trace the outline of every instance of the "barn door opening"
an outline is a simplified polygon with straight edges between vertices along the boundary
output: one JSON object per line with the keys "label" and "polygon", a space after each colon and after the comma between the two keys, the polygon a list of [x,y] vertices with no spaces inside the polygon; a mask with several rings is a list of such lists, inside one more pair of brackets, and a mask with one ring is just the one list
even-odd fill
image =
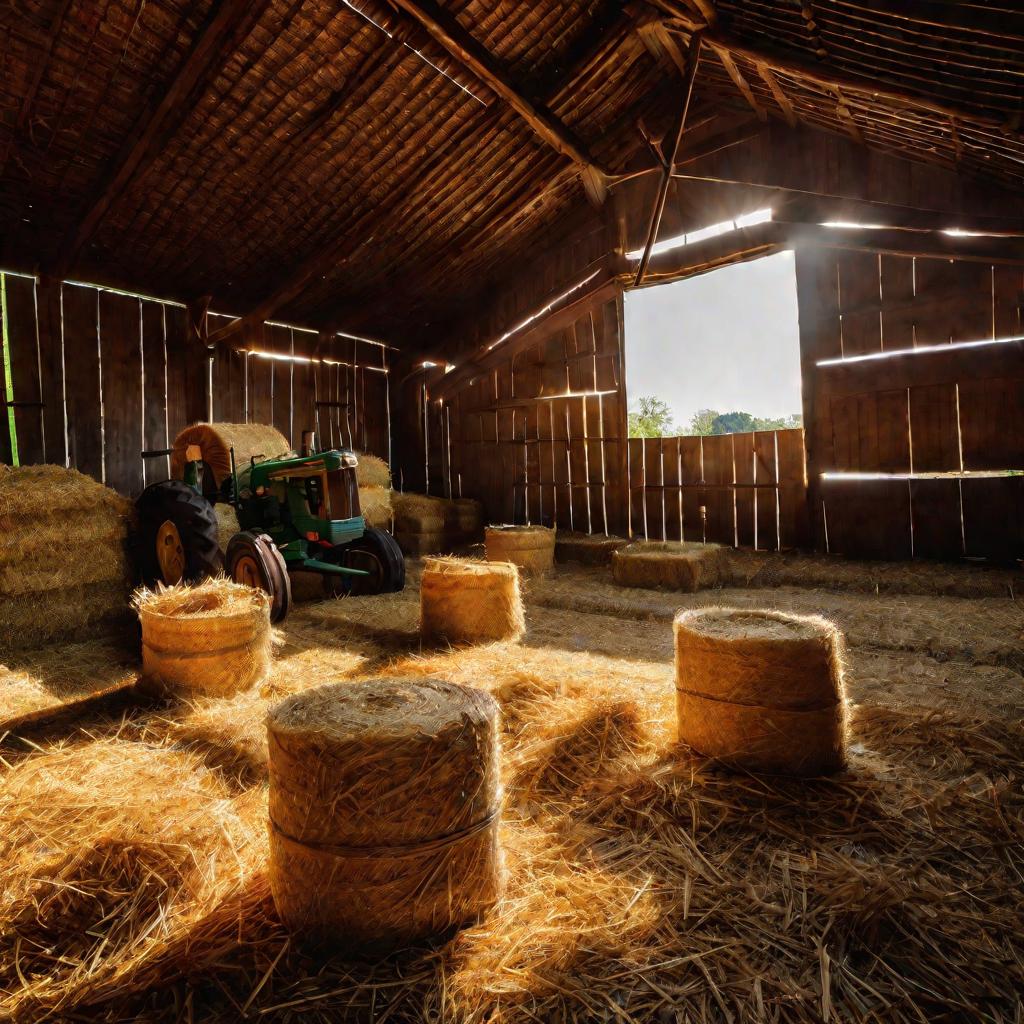
{"label": "barn door opening", "polygon": [[793,252],[787,251],[671,283],[629,291],[625,297],[625,354],[629,436],[628,449],[631,533],[640,538],[722,543],[768,550],[793,546],[801,539],[806,501],[795,261]]}

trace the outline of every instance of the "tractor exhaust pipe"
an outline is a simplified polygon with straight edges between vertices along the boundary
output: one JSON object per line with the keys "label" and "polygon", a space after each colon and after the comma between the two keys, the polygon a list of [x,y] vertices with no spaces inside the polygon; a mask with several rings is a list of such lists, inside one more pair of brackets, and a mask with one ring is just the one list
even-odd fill
{"label": "tractor exhaust pipe", "polygon": [[315,454],[316,445],[315,430],[305,430],[302,433],[301,454],[304,458]]}

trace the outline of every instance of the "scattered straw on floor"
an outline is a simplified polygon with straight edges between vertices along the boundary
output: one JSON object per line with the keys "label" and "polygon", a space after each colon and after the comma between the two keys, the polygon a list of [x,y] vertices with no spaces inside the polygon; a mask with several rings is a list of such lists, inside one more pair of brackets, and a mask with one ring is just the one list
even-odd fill
{"label": "scattered straw on floor", "polygon": [[[413,600],[348,599],[310,606],[288,620],[270,692],[138,711],[126,721],[95,721],[66,748],[8,753],[0,788],[0,855],[21,849],[5,866],[6,891],[19,895],[16,908],[1,895],[5,973],[0,984],[0,1017],[37,1021],[48,1008],[93,1021],[385,1019],[393,1024],[425,1021],[807,1021],[890,1022],[1016,1020],[1024,976],[1018,951],[1024,946],[1024,729],[1017,719],[892,710],[884,677],[871,684],[851,721],[850,770],[829,780],[764,779],[720,773],[675,745],[669,622],[541,608],[524,641],[419,654]],[[365,960],[313,957],[294,946],[273,913],[260,863],[265,851],[265,768],[240,723],[257,721],[279,694],[372,672],[421,675],[481,685],[496,697],[505,714],[505,819],[501,832],[510,874],[503,900],[485,919],[442,947]],[[120,859],[100,858],[79,874],[64,867],[92,854],[111,814],[108,792],[137,842],[175,836],[201,874],[161,861],[141,912],[134,910],[139,883]],[[50,912],[44,893],[79,899],[65,881],[88,892],[89,915]],[[112,746],[120,760],[83,795],[78,778]],[[964,615],[970,644],[984,636],[984,615]],[[879,599],[847,594],[846,613]],[[877,650],[852,641],[851,663]],[[137,807],[146,797],[159,802],[160,816]],[[75,759],[58,772],[47,767],[64,755]],[[340,618],[318,617],[320,609],[347,609]],[[964,677],[975,668],[963,659],[956,670]]]}

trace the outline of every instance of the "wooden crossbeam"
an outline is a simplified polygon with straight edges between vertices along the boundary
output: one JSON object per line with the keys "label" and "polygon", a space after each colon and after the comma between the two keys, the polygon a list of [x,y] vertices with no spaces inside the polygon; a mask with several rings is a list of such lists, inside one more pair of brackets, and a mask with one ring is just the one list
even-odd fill
{"label": "wooden crossbeam", "polygon": [[644,250],[636,272],[634,285],[639,286],[649,263],[653,246],[656,240],[667,198],[668,191],[672,178],[672,170],[681,147],[693,91],[693,87],[700,58],[701,36],[700,32],[694,32],[691,38],[686,56],[682,106],[672,134],[671,148],[666,154],[666,164],[662,170],[659,188],[652,211]]}
{"label": "wooden crossbeam", "polygon": [[393,0],[396,6],[420,23],[432,37],[456,60],[487,85],[518,113],[539,138],[578,166],[589,196],[598,202],[603,201],[607,176],[580,139],[542,103],[530,99],[515,85],[502,64],[460,24],[456,18],[431,0]]}
{"label": "wooden crossbeam", "polygon": [[763,62],[756,62],[756,67],[759,75],[768,88],[790,127],[795,127],[797,123],[797,118],[795,110],[788,97],[782,89],[770,68]]}
{"label": "wooden crossbeam", "polygon": [[199,36],[173,82],[162,91],[157,102],[140,117],[128,138],[102,178],[82,217],[63,246],[50,272],[56,278],[66,277],[102,222],[112,204],[135,176],[143,172],[164,147],[212,71],[220,68],[257,21],[267,4],[267,0],[223,0]]}
{"label": "wooden crossbeam", "polygon": [[728,50],[718,47],[712,47],[716,55],[734,84],[757,115],[760,120],[765,120],[767,116],[765,111],[754,95],[749,84],[737,67]]}

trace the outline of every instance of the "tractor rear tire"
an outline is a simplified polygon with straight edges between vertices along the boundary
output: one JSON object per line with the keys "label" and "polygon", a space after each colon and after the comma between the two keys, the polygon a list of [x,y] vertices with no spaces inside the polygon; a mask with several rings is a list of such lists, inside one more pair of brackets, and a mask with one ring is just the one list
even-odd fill
{"label": "tractor rear tire", "polygon": [[344,545],[337,546],[327,553],[326,560],[342,566],[370,571],[371,576],[346,576],[325,574],[323,578],[325,590],[330,596],[365,596],[403,591],[405,584],[405,562],[402,552],[394,538],[388,532],[375,528],[367,528],[362,538]]}
{"label": "tractor rear tire", "polygon": [[169,480],[148,486],[136,501],[138,520],[138,568],[142,580],[148,587],[160,582],[167,584],[198,582],[223,570],[223,557],[219,548],[217,519],[211,503],[183,481]]}
{"label": "tractor rear tire", "polygon": [[264,591],[270,598],[270,622],[275,623],[282,621],[288,614],[292,600],[290,579],[285,560],[269,535],[245,530],[234,535],[227,545],[226,558],[226,573],[233,580]]}

